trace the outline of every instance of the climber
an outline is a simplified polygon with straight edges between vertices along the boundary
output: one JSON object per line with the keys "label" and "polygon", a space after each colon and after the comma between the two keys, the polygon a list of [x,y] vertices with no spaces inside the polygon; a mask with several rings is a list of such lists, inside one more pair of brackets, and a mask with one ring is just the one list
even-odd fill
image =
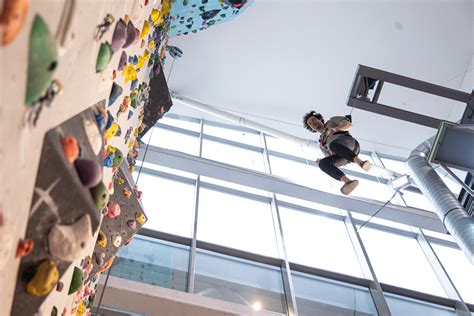
{"label": "climber", "polygon": [[331,118],[326,122],[321,114],[314,111],[310,111],[303,116],[303,124],[305,128],[314,133],[318,132],[321,134],[319,140],[319,145],[326,157],[322,159],[317,159],[316,163],[321,170],[336,180],[345,182],[340,191],[346,195],[350,194],[359,184],[358,180],[352,180],[338,168],[350,162],[354,162],[364,170],[369,171],[373,165],[368,160],[364,161],[359,158],[360,146],[356,139],[351,136],[348,131],[352,126],[350,117],[336,116]]}

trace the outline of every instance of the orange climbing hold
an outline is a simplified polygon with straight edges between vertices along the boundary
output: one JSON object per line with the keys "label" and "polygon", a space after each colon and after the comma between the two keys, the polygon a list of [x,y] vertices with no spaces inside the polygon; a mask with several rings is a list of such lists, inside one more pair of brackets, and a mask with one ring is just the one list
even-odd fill
{"label": "orange climbing hold", "polygon": [[70,163],[74,163],[74,161],[78,158],[79,154],[79,146],[77,141],[75,137],[73,136],[66,136],[61,139],[61,141],[62,147],[67,159]]}

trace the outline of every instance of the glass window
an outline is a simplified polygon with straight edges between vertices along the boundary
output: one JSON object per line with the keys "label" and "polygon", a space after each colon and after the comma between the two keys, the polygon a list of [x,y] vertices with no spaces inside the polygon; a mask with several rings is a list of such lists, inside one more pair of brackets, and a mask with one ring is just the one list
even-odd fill
{"label": "glass window", "polygon": [[381,282],[418,291],[446,297],[445,293],[417,241],[413,238],[398,235],[369,228],[365,226],[359,232],[364,244],[376,274],[379,282]]}
{"label": "glass window", "polygon": [[204,124],[203,133],[209,135],[222,138],[233,141],[255,146],[261,147],[261,143],[260,136],[258,132],[250,132],[242,130],[240,131],[233,129],[231,129]]}
{"label": "glass window", "polygon": [[[394,193],[393,189],[382,183],[377,182],[353,176],[348,176],[352,179],[356,179],[359,181],[359,185],[350,195],[354,197],[360,197],[380,201],[384,201],[384,202],[388,200],[392,197]],[[338,182],[338,186],[341,187],[342,183]]]}
{"label": "glass window", "polygon": [[139,181],[140,185],[140,189],[143,193],[142,203],[143,203],[146,215],[148,219],[143,227],[147,228],[187,237],[192,237],[194,212],[194,186],[192,185],[145,174],[141,173]]}
{"label": "glass window", "polygon": [[[192,179],[197,179],[197,175],[193,173],[188,172],[162,166],[159,165],[154,163],[147,162],[143,162],[143,168],[146,168],[167,173],[184,177]],[[142,167],[142,161],[138,160],[137,159],[136,164],[134,169],[135,171],[133,175],[136,182],[137,173],[141,170],[140,169],[141,165]]]}
{"label": "glass window", "polygon": [[[356,212],[351,212],[353,218],[361,221],[364,223],[369,220],[370,219],[370,224],[371,223],[379,224],[385,226],[396,228],[410,232],[412,232],[412,230],[411,226],[388,220],[376,217],[372,217],[371,220],[370,216]],[[363,225],[358,223],[357,222],[357,226]]]}
{"label": "glass window", "polygon": [[413,207],[422,209],[433,212],[433,207],[429,201],[428,201],[424,195],[409,191],[405,190],[401,190],[400,192],[401,192],[403,198],[407,205]]}
{"label": "glass window", "polygon": [[314,161],[310,161],[306,164],[275,156],[269,155],[271,169],[273,174],[287,179],[292,182],[322,191],[335,193],[339,192],[339,189],[333,188],[330,183],[330,177],[325,174],[316,166]]}
{"label": "glass window", "polygon": [[257,309],[261,309],[286,314],[286,303],[284,293],[282,277],[280,268],[223,255],[198,249],[196,255],[195,285],[194,290],[195,294],[214,298],[248,306]]}
{"label": "glass window", "polygon": [[280,201],[293,204],[320,211],[333,214],[344,216],[346,215],[345,211],[340,209],[322,204],[317,203],[284,195],[278,194],[276,194],[277,200]]}
{"label": "glass window", "polygon": [[241,167],[263,172],[265,171],[263,156],[262,152],[258,152],[251,150],[209,140],[203,139],[202,157],[221,162]]}
{"label": "glass window", "polygon": [[404,297],[389,293],[384,293],[387,303],[391,312],[393,316],[398,316],[417,315],[422,316],[426,315],[433,316],[453,316],[457,315],[453,308],[437,305],[430,303],[413,299],[412,298]]}
{"label": "glass window", "polygon": [[344,222],[282,207],[279,208],[283,226],[284,236],[289,259],[292,262],[304,265],[356,276],[363,277],[361,269]]}
{"label": "glass window", "polygon": [[275,235],[270,204],[252,200],[228,194],[214,191],[209,189],[201,188],[199,198],[199,209],[197,238],[201,240],[268,256],[278,257],[277,245]]}
{"label": "glass window", "polygon": [[122,248],[118,253],[111,270],[111,275],[122,278],[145,283],[182,291],[186,291],[187,278],[188,272],[189,251],[190,247],[180,245],[142,236],[136,235],[131,244]]}
{"label": "glass window", "polygon": [[438,238],[453,242],[455,242],[454,238],[448,233],[442,233],[431,231],[432,230],[423,229],[423,233],[427,236],[429,236]]}
{"label": "glass window", "polygon": [[[167,149],[170,149],[193,155],[198,155],[199,151],[199,138],[192,136],[172,131],[167,130],[162,128],[153,128],[145,135],[144,139],[148,139],[149,135],[151,135],[150,145]],[[150,134],[153,129],[153,134]]]}
{"label": "glass window", "polygon": [[200,124],[201,123],[196,120],[189,120],[183,119],[171,118],[167,116],[165,116],[158,121],[158,127],[160,124],[164,124],[173,126],[189,130],[197,132],[200,132]]}
{"label": "glass window", "polygon": [[318,277],[297,272],[292,272],[293,284],[296,298],[298,313],[301,316],[306,316],[323,315],[327,316],[354,315],[377,315],[377,312],[368,289],[361,287]]}
{"label": "glass window", "polygon": [[302,158],[308,159],[310,163],[315,161],[317,157],[322,157],[320,150],[310,148],[296,143],[266,135],[266,142],[268,150],[275,151]]}
{"label": "glass window", "polygon": [[237,190],[254,194],[266,197],[269,197],[270,193],[267,191],[262,190],[246,186],[233,183],[209,177],[203,176],[201,176],[201,182],[205,182]]}
{"label": "glass window", "polygon": [[474,266],[469,261],[465,254],[460,250],[431,243],[434,250],[458,291],[465,302],[474,304]]}
{"label": "glass window", "polygon": [[404,161],[395,160],[387,158],[381,158],[383,157],[380,158],[384,166],[384,167],[388,169],[396,172],[402,174],[407,174],[406,166]]}

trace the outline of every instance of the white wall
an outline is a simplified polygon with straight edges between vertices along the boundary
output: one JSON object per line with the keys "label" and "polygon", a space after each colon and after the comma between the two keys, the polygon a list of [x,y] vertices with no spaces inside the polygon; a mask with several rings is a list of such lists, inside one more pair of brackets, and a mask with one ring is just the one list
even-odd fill
{"label": "white wall", "polygon": [[[308,109],[317,109],[327,116],[346,114],[351,110],[346,105],[346,100],[356,67],[360,63],[458,89],[470,90],[472,70],[463,75],[470,66],[472,55],[472,0],[401,0],[333,1],[258,0],[233,22],[216,26],[205,31],[183,37],[174,38],[169,42],[184,50],[184,57],[176,61],[170,80],[170,87],[180,94],[202,102],[267,118],[261,119],[248,115],[243,116],[303,137],[313,137],[301,128],[301,117]],[[354,109],[354,135],[360,139],[363,149],[374,150],[404,156],[421,141],[433,134],[435,130]],[[417,96],[407,90],[401,92],[391,91],[387,86],[381,98],[387,105],[397,106],[440,118],[455,120],[460,117],[464,107],[441,99],[435,102],[430,99]],[[176,104],[171,112],[184,114],[194,113]],[[167,59],[166,71],[167,75],[172,59]]]}

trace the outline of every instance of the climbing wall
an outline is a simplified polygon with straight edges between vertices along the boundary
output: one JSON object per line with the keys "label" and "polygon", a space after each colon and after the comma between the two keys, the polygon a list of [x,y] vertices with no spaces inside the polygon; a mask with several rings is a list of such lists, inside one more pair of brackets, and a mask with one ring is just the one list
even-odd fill
{"label": "climbing wall", "polygon": [[[112,206],[107,207],[106,198],[124,194],[117,180],[132,173],[136,157],[140,148],[137,137],[144,128],[142,123],[147,102],[151,89],[147,83],[154,76],[153,69],[160,69],[166,47],[170,5],[168,1],[129,0],[95,1],[93,7],[90,2],[73,0],[54,1],[2,0],[0,20],[0,80],[0,144],[0,176],[5,181],[0,190],[0,301],[0,315],[85,315],[95,291],[94,281],[100,276],[97,272],[107,269],[109,260],[96,260],[94,252],[104,215],[118,211]],[[118,231],[104,233],[108,243],[119,250],[140,227],[131,225],[119,243],[115,235]],[[121,212],[136,212],[136,208],[125,203]],[[138,190],[130,185],[131,197],[137,199]]]}
{"label": "climbing wall", "polygon": [[171,20],[169,35],[171,37],[189,34],[204,30],[216,24],[231,21],[246,10],[253,2],[253,0],[245,1],[209,0],[176,0],[173,4],[171,12],[172,22]]}

